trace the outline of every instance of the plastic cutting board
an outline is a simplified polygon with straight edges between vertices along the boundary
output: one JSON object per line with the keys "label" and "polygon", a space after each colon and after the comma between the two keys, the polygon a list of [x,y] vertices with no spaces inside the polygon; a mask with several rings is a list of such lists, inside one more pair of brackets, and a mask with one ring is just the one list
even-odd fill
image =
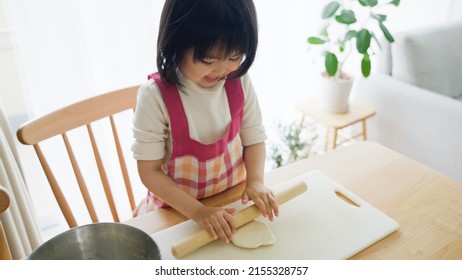
{"label": "plastic cutting board", "polygon": [[[398,229],[398,223],[351,192],[318,170],[314,170],[274,187],[274,189],[286,187],[303,180],[309,187],[306,192],[280,206],[280,215],[273,223],[262,217],[258,218],[269,225],[276,238],[275,244],[254,249],[243,249],[219,240],[214,241],[183,257],[182,259],[311,259],[327,260],[347,259]],[[154,234],[152,236],[160,248],[162,259],[175,259],[170,250],[172,245],[201,229],[195,222],[189,220]],[[248,207],[238,202],[228,205],[240,209]],[[356,206],[346,202],[349,198]],[[346,200],[339,197],[336,192],[344,196]]]}

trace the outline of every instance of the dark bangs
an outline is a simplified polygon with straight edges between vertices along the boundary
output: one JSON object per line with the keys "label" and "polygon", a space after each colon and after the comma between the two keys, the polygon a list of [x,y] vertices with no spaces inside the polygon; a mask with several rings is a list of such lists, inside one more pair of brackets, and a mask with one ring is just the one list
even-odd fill
{"label": "dark bangs", "polygon": [[[164,80],[170,83],[177,84],[178,80],[176,69],[181,61],[186,50],[194,47],[194,60],[198,61],[213,56],[220,58],[226,58],[234,54],[243,54],[244,58],[238,69],[229,78],[239,77],[247,73],[255,58],[258,41],[257,19],[254,5],[251,0],[167,0],[165,6],[171,10],[167,16],[165,8],[161,19],[161,26],[159,34],[157,64],[159,73]],[[219,53],[213,53],[218,49]]]}

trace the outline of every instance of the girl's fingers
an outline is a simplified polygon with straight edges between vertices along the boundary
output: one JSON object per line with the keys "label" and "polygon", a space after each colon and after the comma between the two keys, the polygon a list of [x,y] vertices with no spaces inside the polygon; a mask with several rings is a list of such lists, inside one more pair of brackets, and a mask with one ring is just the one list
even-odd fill
{"label": "girl's fingers", "polygon": [[[226,215],[224,215],[224,217],[229,226],[229,227],[231,230],[231,234],[235,232],[236,228],[236,225],[234,219],[231,214],[232,214],[236,211],[235,210],[233,207],[233,211],[229,212],[227,208],[226,210],[228,214]],[[231,240],[231,235],[230,238]]]}
{"label": "girl's fingers", "polygon": [[254,202],[257,207],[258,207],[262,214],[265,218],[268,217],[268,213],[266,207],[266,203],[259,197],[256,199],[254,199]]}
{"label": "girl's fingers", "polygon": [[215,240],[217,239],[217,235],[212,224],[211,223],[207,223],[204,227],[211,237]]}
{"label": "girl's fingers", "polygon": [[[221,222],[214,219],[214,220],[211,221],[211,223],[215,231],[218,235],[224,242],[229,243],[229,239],[227,233],[226,234],[226,229],[223,228],[225,223],[221,223]],[[229,225],[228,227],[228,232],[229,230]]]}
{"label": "girl's fingers", "polygon": [[228,223],[229,222],[225,219],[220,219],[219,222],[222,230],[223,230],[224,235],[226,239],[227,240],[223,240],[227,243],[232,239],[233,230],[232,229]]}
{"label": "girl's fingers", "polygon": [[233,214],[236,210],[236,208],[226,208],[225,211],[229,214]]}
{"label": "girl's fingers", "polygon": [[245,204],[249,201],[249,197],[246,191],[245,190],[242,196],[242,203]]}
{"label": "girl's fingers", "polygon": [[265,195],[264,194],[263,199],[259,198],[254,200],[254,202],[260,210],[263,216],[268,218],[270,221],[274,221],[274,216],[278,216],[279,215],[278,204],[277,200],[273,195],[272,193],[269,193]]}
{"label": "girl's fingers", "polygon": [[264,198],[266,199],[265,201],[265,205],[269,221],[273,221],[274,217],[273,216],[273,210],[270,200],[270,194],[266,194],[268,195]]}
{"label": "girl's fingers", "polygon": [[278,201],[275,197],[271,192],[269,199],[270,207],[274,213],[274,214],[276,217],[279,216],[279,209],[278,211],[279,205]]}

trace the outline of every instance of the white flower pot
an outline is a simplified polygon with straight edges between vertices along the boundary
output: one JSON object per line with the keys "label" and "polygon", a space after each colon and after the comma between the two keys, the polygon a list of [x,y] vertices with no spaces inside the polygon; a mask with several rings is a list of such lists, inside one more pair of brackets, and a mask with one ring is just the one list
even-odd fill
{"label": "white flower pot", "polygon": [[342,79],[326,78],[324,77],[322,82],[323,86],[319,93],[318,102],[318,106],[323,110],[327,112],[334,113],[343,113],[348,112],[349,106],[349,99],[351,90],[353,83],[353,79],[346,80]]}

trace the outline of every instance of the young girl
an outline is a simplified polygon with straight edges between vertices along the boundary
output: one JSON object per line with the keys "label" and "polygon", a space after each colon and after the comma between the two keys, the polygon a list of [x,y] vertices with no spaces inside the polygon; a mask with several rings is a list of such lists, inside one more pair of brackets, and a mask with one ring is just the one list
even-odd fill
{"label": "young girl", "polygon": [[218,207],[208,207],[202,204],[199,199],[216,194],[245,181],[246,186],[241,198],[244,204],[251,200],[257,205],[263,215],[272,221],[274,216],[278,216],[278,203],[274,194],[263,184],[266,136],[256,95],[247,72],[254,60],[258,41],[256,13],[252,0],[166,0],[161,17],[157,49],[157,67],[159,72],[148,76],[148,80],[139,90],[133,130],[135,139],[132,150],[137,161],[140,178],[149,191],[143,206],[138,207],[138,214],[159,208],[171,206],[203,227],[215,239],[219,238],[229,243],[236,228],[232,215],[235,209],[225,209]]}

